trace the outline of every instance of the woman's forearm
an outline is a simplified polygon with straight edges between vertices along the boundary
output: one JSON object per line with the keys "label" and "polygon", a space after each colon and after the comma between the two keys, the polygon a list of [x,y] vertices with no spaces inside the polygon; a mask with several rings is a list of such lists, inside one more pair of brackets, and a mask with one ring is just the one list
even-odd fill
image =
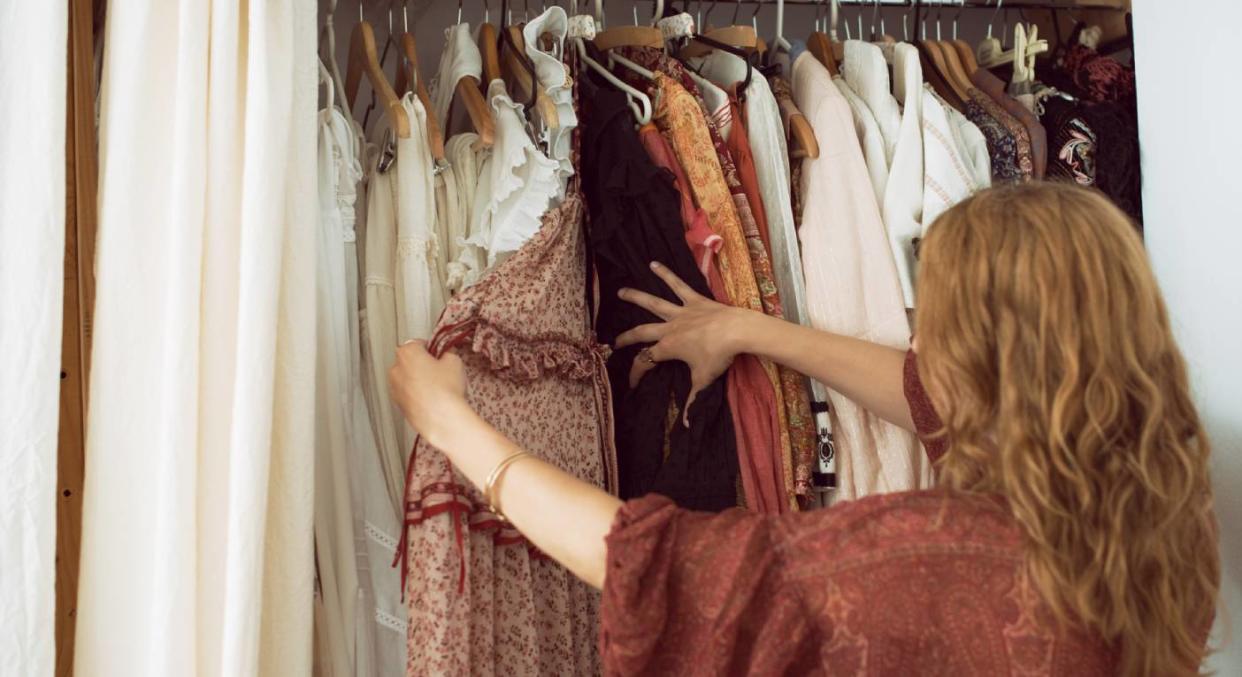
{"label": "woman's forearm", "polygon": [[893,424],[914,431],[914,426],[903,389],[904,352],[880,344],[802,326],[750,311],[739,311],[735,317],[730,335],[734,337],[736,351],[760,356],[809,376]]}
{"label": "woman's forearm", "polygon": [[[495,499],[508,520],[532,543],[583,580],[598,588],[602,588],[606,567],[605,539],[622,502],[596,487],[582,481],[535,457],[525,457],[507,467],[496,484]],[[488,476],[499,462],[522,449],[497,431],[480,417],[463,401],[422,432],[428,441],[446,454],[456,467],[482,492]]]}

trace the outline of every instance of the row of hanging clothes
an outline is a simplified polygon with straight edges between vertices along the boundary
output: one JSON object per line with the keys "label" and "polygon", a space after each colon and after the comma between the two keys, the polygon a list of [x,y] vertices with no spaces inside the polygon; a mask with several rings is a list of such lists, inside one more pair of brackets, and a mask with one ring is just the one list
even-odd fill
{"label": "row of hanging clothes", "polygon": [[425,339],[435,355],[454,349],[467,366],[470,405],[498,430],[549,463],[626,499],[658,491],[687,508],[716,511],[736,507],[771,513],[805,510],[874,493],[926,488],[932,478],[917,438],[801,375],[753,355],[739,356],[725,374],[695,393],[685,364],[644,361],[639,347],[610,350],[618,334],[658,318],[617,298],[620,287],[635,288],[678,302],[648,264],[659,260],[705,297],[800,324],[903,348],[908,347],[919,239],[942,211],[991,183],[1104,173],[1090,149],[1057,145],[1100,138],[1086,109],[1101,88],[1100,65],[1076,48],[1058,58],[1056,87],[1034,78],[1036,58],[1048,44],[1019,25],[1012,50],[990,37],[976,48],[962,40],[894,39],[873,28],[867,39],[838,40],[836,2],[803,41],[783,38],[783,2],[771,41],[760,39],[755,15],[705,30],[684,7],[658,1],[648,23],[607,27],[599,1],[590,12],[554,5],[516,25],[502,2],[497,25],[459,20],[446,28],[438,65],[422,70],[405,8],[389,9],[389,31],[382,41],[360,12],[340,71],[331,1],[321,37],[320,186],[315,532],[316,553],[315,658],[317,674],[598,674],[598,594],[547,558],[491,510],[481,495],[405,423],[388,396],[386,376],[399,343]]}

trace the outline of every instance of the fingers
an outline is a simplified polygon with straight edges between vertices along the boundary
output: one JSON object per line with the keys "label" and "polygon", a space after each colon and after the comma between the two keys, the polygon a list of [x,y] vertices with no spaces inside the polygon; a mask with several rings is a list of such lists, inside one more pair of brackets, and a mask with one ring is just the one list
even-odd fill
{"label": "fingers", "polygon": [[670,269],[658,262],[653,261],[650,265],[653,272],[681,299],[683,303],[688,303],[694,300],[697,300],[702,297],[696,292]]}
{"label": "fingers", "polygon": [[698,386],[692,386],[692,388],[688,395],[687,400],[683,409],[682,423],[685,428],[690,428],[689,413],[690,409],[697,396],[697,395],[702,388]]}
{"label": "fingers", "polygon": [[699,392],[707,387],[711,381],[705,380],[701,374],[691,373],[691,387],[683,411],[683,424],[686,428],[690,428],[689,413],[692,405],[695,401]]}
{"label": "fingers", "polygon": [[649,324],[641,325],[625,332],[617,337],[614,347],[618,349],[624,348],[631,345],[647,343],[655,343],[661,340],[668,330],[668,325],[663,323],[657,324]]}
{"label": "fingers", "polygon": [[667,320],[674,316],[682,307],[648,293],[633,289],[626,288],[618,291],[618,297],[623,300],[636,305],[654,314],[662,319]]}

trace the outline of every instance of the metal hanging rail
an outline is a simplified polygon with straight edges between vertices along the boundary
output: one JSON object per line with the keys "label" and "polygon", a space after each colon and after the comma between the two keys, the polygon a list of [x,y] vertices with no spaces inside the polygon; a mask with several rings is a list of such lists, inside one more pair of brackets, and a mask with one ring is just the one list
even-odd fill
{"label": "metal hanging rail", "polygon": [[[878,8],[904,8],[909,9],[921,6],[925,9],[981,9],[998,10],[997,0],[902,0],[898,2],[885,0],[838,0],[837,4],[841,6]],[[1000,9],[1023,10],[1052,10],[1063,11],[1094,10],[1126,12],[1131,10],[1127,7],[1105,2],[1075,2],[1071,0],[1061,1],[1025,2],[1021,0],[1011,0],[1001,4]],[[785,7],[823,7],[831,4],[831,0],[784,0]],[[775,0],[738,0],[739,4],[775,6]]]}

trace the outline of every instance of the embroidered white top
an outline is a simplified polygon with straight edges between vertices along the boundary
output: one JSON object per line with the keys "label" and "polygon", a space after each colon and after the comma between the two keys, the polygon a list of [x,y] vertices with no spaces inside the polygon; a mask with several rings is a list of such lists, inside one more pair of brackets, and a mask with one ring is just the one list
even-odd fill
{"label": "embroidered white top", "polygon": [[[945,106],[926,84],[922,93],[924,166],[923,179],[922,229],[920,237],[939,215],[947,209],[990,183],[981,184],[977,181],[972,161],[968,163],[959,140],[961,129],[950,120]],[[976,127],[975,133],[981,135]]]}

